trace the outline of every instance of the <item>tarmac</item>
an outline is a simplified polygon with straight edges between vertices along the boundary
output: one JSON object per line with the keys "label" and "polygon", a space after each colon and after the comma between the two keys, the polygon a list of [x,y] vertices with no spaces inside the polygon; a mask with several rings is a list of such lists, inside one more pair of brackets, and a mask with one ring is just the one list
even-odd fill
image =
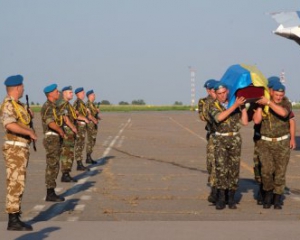
{"label": "tarmac", "polygon": [[[253,122],[241,129],[243,140],[239,187],[236,197],[239,209],[233,210],[228,209],[218,210],[206,200],[210,190],[207,185],[205,124],[200,121],[196,112],[181,111],[158,112],[102,113],[96,145],[92,157],[99,162],[94,165],[89,165],[89,171],[83,172],[76,171],[76,163],[74,163],[71,175],[77,179],[78,183],[64,183],[60,182],[61,172],[58,177],[56,191],[67,199],[62,203],[45,202],[45,154],[40,116],[37,112],[34,121],[35,129],[38,135],[37,152],[32,149],[27,173],[27,181],[22,203],[22,219],[32,224],[35,231],[29,232],[17,232],[7,231],[7,215],[5,211],[5,168],[3,158],[0,162],[0,239],[3,239],[133,239],[275,239],[299,239],[300,198],[299,163],[300,138],[297,137],[298,148],[292,151],[287,173],[286,191],[283,210],[265,209],[256,204],[255,199],[258,187],[253,178]],[[295,114],[297,120],[300,112],[296,110]],[[299,124],[297,123],[297,136],[299,136]]]}

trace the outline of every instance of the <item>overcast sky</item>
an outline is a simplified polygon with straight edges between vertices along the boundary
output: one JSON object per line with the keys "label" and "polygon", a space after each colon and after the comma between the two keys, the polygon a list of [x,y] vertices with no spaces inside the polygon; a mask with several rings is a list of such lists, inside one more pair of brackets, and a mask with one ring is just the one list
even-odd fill
{"label": "overcast sky", "polygon": [[[279,75],[283,68],[287,79],[286,85],[288,97],[293,100],[300,100],[299,92],[300,62],[300,46],[290,40],[272,34],[278,25],[267,13],[277,11],[293,11],[300,10],[300,1],[294,0],[122,0],[0,0],[0,78],[2,83],[9,75],[22,74],[25,79],[25,91],[33,102],[43,103],[45,99],[42,88],[51,83],[57,83],[60,89],[70,84],[75,88],[83,86],[85,90],[94,89],[98,101],[107,100],[114,104],[124,101],[130,102],[135,99],[142,99],[148,104],[173,104],[176,100],[190,105],[191,97],[189,65],[196,69],[196,99],[205,94],[203,83],[210,78],[220,79],[229,66],[240,63],[255,64],[266,76]],[[4,84],[0,91],[0,98],[5,96]]]}

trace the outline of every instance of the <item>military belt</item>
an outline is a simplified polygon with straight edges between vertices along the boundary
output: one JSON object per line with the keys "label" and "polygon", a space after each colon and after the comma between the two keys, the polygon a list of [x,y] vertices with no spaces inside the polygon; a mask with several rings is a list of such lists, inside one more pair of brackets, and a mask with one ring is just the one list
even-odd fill
{"label": "military belt", "polygon": [[29,148],[29,145],[27,143],[16,141],[5,141],[5,145],[6,144],[17,146]]}
{"label": "military belt", "polygon": [[215,132],[214,134],[217,136],[234,136],[238,134],[240,132],[229,132],[225,133]]}
{"label": "military belt", "polygon": [[58,136],[58,134],[54,132],[49,132],[51,131],[45,133],[46,136],[53,135]]}
{"label": "military belt", "polygon": [[261,139],[266,141],[277,142],[287,139],[290,137],[290,134],[288,134],[281,137],[275,138],[270,138],[265,136],[261,136]]}

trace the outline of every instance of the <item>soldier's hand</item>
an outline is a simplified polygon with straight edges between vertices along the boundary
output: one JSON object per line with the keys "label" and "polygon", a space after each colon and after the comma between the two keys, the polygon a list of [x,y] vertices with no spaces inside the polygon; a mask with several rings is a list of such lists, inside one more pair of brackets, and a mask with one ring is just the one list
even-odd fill
{"label": "soldier's hand", "polygon": [[235,103],[237,107],[238,107],[245,104],[246,99],[243,97],[237,97]]}
{"label": "soldier's hand", "polygon": [[262,96],[256,103],[260,104],[258,105],[264,105],[262,106],[267,105],[270,103],[270,102],[271,101],[264,96]]}
{"label": "soldier's hand", "polygon": [[37,136],[35,132],[31,129],[30,128],[30,132],[29,135],[32,140],[37,140]]}

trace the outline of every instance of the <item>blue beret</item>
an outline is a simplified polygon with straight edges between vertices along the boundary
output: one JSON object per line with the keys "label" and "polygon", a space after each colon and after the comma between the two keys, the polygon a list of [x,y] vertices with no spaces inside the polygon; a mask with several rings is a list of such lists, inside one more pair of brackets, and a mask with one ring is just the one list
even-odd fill
{"label": "blue beret", "polygon": [[276,76],[271,76],[273,77],[269,77],[268,80],[268,87],[271,88],[272,88],[274,83],[276,82],[280,82],[280,78]]}
{"label": "blue beret", "polygon": [[11,76],[6,79],[4,83],[7,87],[16,86],[21,85],[23,82],[23,77],[20,75],[14,75],[16,76]]}
{"label": "blue beret", "polygon": [[72,86],[67,86],[63,88],[62,87],[62,92],[68,90],[72,90]]}
{"label": "blue beret", "polygon": [[44,89],[44,93],[46,94],[51,92],[55,90],[56,88],[57,90],[57,84],[52,84],[50,85],[45,87]]}
{"label": "blue beret", "polygon": [[86,92],[86,95],[87,97],[91,94],[95,92],[92,90],[90,90]]}
{"label": "blue beret", "polygon": [[214,83],[214,90],[218,90],[222,88],[226,88],[227,90],[227,85],[224,83],[219,81],[219,83],[218,81],[215,85]]}
{"label": "blue beret", "polygon": [[210,79],[206,81],[204,85],[204,87],[209,89],[213,89],[214,85],[216,82],[216,80],[212,79]]}
{"label": "blue beret", "polygon": [[84,90],[84,88],[82,87],[80,87],[75,90],[75,94],[76,94]]}
{"label": "blue beret", "polygon": [[285,92],[285,86],[280,82],[275,82],[272,87],[274,91]]}

